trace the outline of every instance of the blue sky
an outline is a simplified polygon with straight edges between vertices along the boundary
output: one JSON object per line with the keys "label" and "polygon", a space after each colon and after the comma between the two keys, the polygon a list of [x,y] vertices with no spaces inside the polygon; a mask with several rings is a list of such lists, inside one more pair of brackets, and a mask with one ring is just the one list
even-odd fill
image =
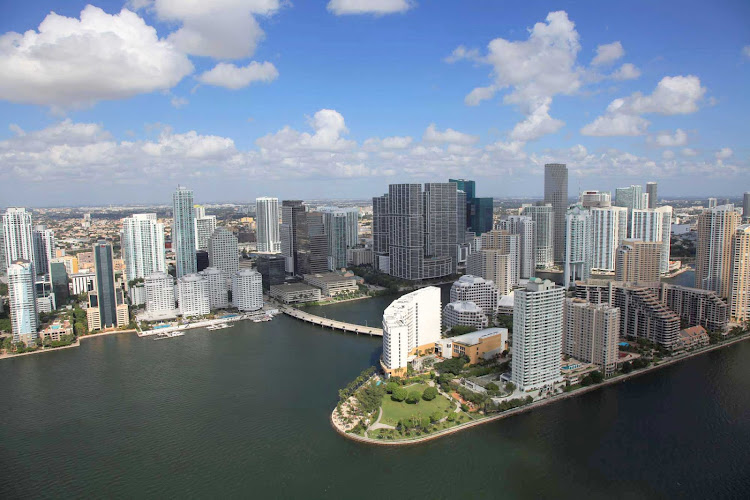
{"label": "blue sky", "polygon": [[750,188],[746,117],[750,111],[750,5],[745,2],[546,2],[349,0],[280,2],[276,0],[134,0],[124,2],[45,2],[3,3],[0,19],[0,74],[9,75],[0,80],[0,205],[23,204],[40,205],[165,202],[177,182],[194,188],[198,201],[249,201],[264,194],[283,198],[368,197],[385,191],[388,183],[442,181],[455,175],[476,179],[481,196],[541,196],[543,163],[567,162],[571,171],[570,189],[604,189],[656,180],[662,195],[737,195]]}

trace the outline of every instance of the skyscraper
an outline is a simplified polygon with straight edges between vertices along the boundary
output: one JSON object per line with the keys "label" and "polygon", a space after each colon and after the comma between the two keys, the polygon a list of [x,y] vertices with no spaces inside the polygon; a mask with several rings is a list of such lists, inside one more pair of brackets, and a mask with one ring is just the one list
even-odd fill
{"label": "skyscraper", "polygon": [[536,239],[534,247],[535,251],[535,263],[537,269],[543,269],[551,267],[554,263],[554,210],[551,204],[543,205],[522,205],[522,215],[531,217],[536,227]]}
{"label": "skyscraper", "polygon": [[296,225],[295,229],[297,246],[296,251],[296,261],[295,274],[300,275],[322,273],[328,271],[328,238],[325,232],[323,220],[323,214],[319,212],[300,212],[296,218]]}
{"label": "skyscraper", "polygon": [[329,270],[334,270],[346,267],[347,261],[346,256],[348,233],[351,229],[349,225],[350,220],[346,211],[335,209],[322,211],[325,233],[327,238]]}
{"label": "skyscraper", "polygon": [[527,279],[534,276],[536,266],[535,259],[535,250],[534,246],[537,238],[536,231],[536,224],[530,216],[524,216],[512,215],[500,221],[499,227],[511,234],[515,234],[519,236],[519,279]]}
{"label": "skyscraper", "polygon": [[547,387],[562,380],[560,368],[561,360],[563,325],[563,303],[565,292],[563,288],[554,285],[551,281],[531,277],[525,289],[519,289],[514,292],[513,332],[511,381],[519,388],[525,391]]}
{"label": "skyscraper", "polygon": [[32,230],[32,218],[30,213],[25,208],[9,207],[3,215],[3,224],[6,266],[9,266],[13,262],[20,260],[26,260],[34,263],[34,254]]}
{"label": "skyscraper", "polygon": [[628,208],[630,210],[642,209],[647,208],[643,203],[644,199],[642,186],[638,185],[630,185],[632,186],[621,188],[616,188],[615,205]]}
{"label": "skyscraper", "polygon": [[94,253],[96,280],[96,293],[98,300],[99,317],[102,329],[113,326],[119,326],[117,319],[117,310],[118,302],[116,298],[112,246],[103,240],[94,245]]}
{"label": "skyscraper", "polygon": [[175,308],[175,287],[174,278],[170,275],[164,272],[158,272],[145,277],[146,303],[146,309],[148,313],[164,314],[171,315]]}
{"label": "skyscraper", "polygon": [[55,241],[54,232],[43,225],[37,225],[32,232],[34,260],[36,275],[43,278],[45,275],[49,279],[51,260],[55,257],[54,253],[55,249]]}
{"label": "skyscraper", "polygon": [[346,213],[347,223],[346,237],[347,239],[347,248],[353,248],[359,245],[359,207],[348,207],[348,208],[341,209]]}
{"label": "skyscraper", "polygon": [[662,242],[662,247],[660,269],[660,273],[667,273],[669,268],[671,234],[672,206],[663,206],[656,209],[638,209],[632,210],[630,228],[630,238],[650,242]]}
{"label": "skyscraper", "polygon": [[484,197],[480,198],[476,197],[476,186],[475,181],[462,179],[449,179],[450,183],[456,184],[458,190],[465,192],[465,210],[460,210],[466,214],[466,228],[478,236],[493,228],[493,198],[489,197]]}
{"label": "skyscraper", "polygon": [[254,270],[250,269],[242,269],[236,273],[232,278],[232,299],[234,307],[243,312],[248,311],[255,311],[263,308],[263,298],[262,279],[261,274]]}
{"label": "skyscraper", "polygon": [[9,309],[11,321],[11,329],[14,342],[23,342],[29,345],[34,345],[38,337],[39,322],[35,282],[35,271],[33,262],[22,259],[16,259],[7,267],[9,302]]}
{"label": "skyscraper", "polygon": [[592,304],[582,299],[577,298],[569,299],[564,300],[563,319],[563,353],[583,362],[596,364],[603,375],[612,375],[616,370],[618,355],[618,347],[620,323],[620,312],[618,308],[612,307],[607,304]]}
{"label": "skyscraper", "polygon": [[545,164],[545,170],[544,193],[544,202],[552,205],[554,214],[554,262],[562,262],[564,259],[565,247],[565,230],[566,224],[565,220],[568,203],[568,170],[566,164]]}
{"label": "skyscraper", "polygon": [[563,262],[564,266],[564,274],[563,287],[568,288],[576,281],[584,281],[590,277],[593,260],[593,235],[592,220],[590,211],[579,206],[569,209],[566,215],[565,250]]}
{"label": "skyscraper", "polygon": [[579,202],[582,207],[587,208],[606,208],[611,206],[611,196],[609,192],[590,191],[583,191],[579,196]]}
{"label": "skyscraper", "polygon": [[257,251],[267,253],[279,253],[281,249],[279,218],[279,202],[278,198],[268,197],[261,197],[256,199],[257,245]]}
{"label": "skyscraper", "polygon": [[389,261],[389,220],[390,215],[389,200],[389,194],[378,197],[373,197],[373,210],[372,231],[373,241],[374,263],[375,268],[384,272],[389,272],[388,268],[384,269],[384,263]]}
{"label": "skyscraper", "polygon": [[639,240],[631,240],[627,239],[622,241],[622,244],[618,247],[616,257],[615,278],[617,281],[638,283],[646,283],[659,282],[660,276],[660,267],[662,246],[660,241],[652,242],[647,242]]}
{"label": "skyscraper", "polygon": [[184,187],[178,186],[177,190],[173,194],[173,214],[172,237],[172,245],[176,258],[176,276],[179,278],[185,275],[195,273],[197,268],[196,259],[195,220],[195,214],[193,204],[193,191]]}
{"label": "skyscraper", "polygon": [[719,296],[725,299],[729,297],[731,285],[730,275],[732,260],[732,244],[736,229],[740,222],[740,216],[734,209],[734,205],[728,204],[705,210],[698,216],[698,238],[696,248],[696,262],[695,287],[717,292]]}
{"label": "skyscraper", "polygon": [[205,215],[205,210],[199,206],[195,206],[200,208],[201,216],[196,218],[194,222],[195,234],[196,250],[208,250],[208,242],[210,238],[217,226],[217,220],[215,215]]}
{"label": "skyscraper", "polygon": [[730,273],[731,283],[731,289],[729,299],[729,306],[731,321],[744,322],[750,320],[750,224],[745,224],[737,227],[733,235],[732,256],[732,265]]}
{"label": "skyscraper", "polygon": [[144,278],[154,273],[167,271],[165,256],[164,231],[164,225],[158,222],[155,213],[146,213],[144,214],[135,214],[124,219],[121,235],[121,245],[123,258],[125,262],[127,281]]}
{"label": "skyscraper", "polygon": [[610,207],[604,208],[592,207],[591,212],[592,238],[592,269],[608,272],[614,271],[616,251],[623,239],[627,237],[627,208],[621,207]]}
{"label": "skyscraper", "polygon": [[657,205],[657,182],[647,182],[646,186],[646,190],[648,195],[648,208],[654,209]]}
{"label": "skyscraper", "polygon": [[297,274],[298,265],[297,258],[298,237],[297,232],[297,220],[301,214],[305,213],[305,207],[301,200],[284,200],[282,203],[282,223],[280,227],[281,248],[281,252],[286,258],[286,272],[293,274]]}
{"label": "skyscraper", "polygon": [[209,262],[211,267],[217,268],[223,272],[225,281],[229,279],[239,270],[239,262],[238,239],[232,232],[223,227],[219,227],[214,231],[209,240],[208,245]]}
{"label": "skyscraper", "polygon": [[190,274],[177,279],[177,289],[179,312],[183,317],[198,316],[206,315],[210,313],[210,305],[208,291],[208,283],[204,277],[197,274]]}
{"label": "skyscraper", "polygon": [[209,307],[212,309],[222,309],[229,307],[228,294],[228,286],[227,284],[228,278],[225,272],[215,267],[209,267],[199,273],[206,281],[206,288],[209,301]]}
{"label": "skyscraper", "polygon": [[743,196],[743,218],[744,222],[750,222],[750,192],[745,192]]}
{"label": "skyscraper", "polygon": [[8,264],[6,258],[5,240],[4,227],[4,216],[0,216],[0,276],[4,276],[6,272]]}

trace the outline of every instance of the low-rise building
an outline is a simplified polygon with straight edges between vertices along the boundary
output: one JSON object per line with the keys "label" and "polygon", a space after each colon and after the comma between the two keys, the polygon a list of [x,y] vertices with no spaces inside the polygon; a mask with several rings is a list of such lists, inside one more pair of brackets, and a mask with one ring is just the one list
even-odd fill
{"label": "low-rise building", "polygon": [[327,273],[307,274],[303,276],[303,280],[310,285],[314,286],[321,289],[323,295],[329,297],[333,297],[342,293],[351,293],[359,291],[354,276],[347,277],[335,272],[329,272]]}
{"label": "low-rise building", "polygon": [[95,285],[96,275],[93,271],[91,272],[86,271],[70,275],[72,294],[77,295],[87,293],[95,289]]}
{"label": "low-rise building", "polygon": [[52,341],[60,341],[63,335],[73,335],[73,327],[68,319],[63,321],[57,320],[39,332],[39,337],[42,339],[48,339]]}
{"label": "low-rise building", "polygon": [[481,308],[473,302],[469,301],[452,302],[446,305],[443,311],[443,326],[447,329],[458,325],[465,326],[472,326],[478,329],[482,329],[487,327],[489,322],[487,317]]}
{"label": "low-rise building", "polygon": [[689,350],[697,347],[701,347],[709,345],[709,338],[706,329],[702,326],[699,325],[684,329],[679,332],[679,338],[676,344],[675,348]]}
{"label": "low-rise building", "polygon": [[508,330],[505,328],[488,328],[466,334],[449,338],[440,339],[435,345],[436,351],[441,357],[445,358],[458,357],[465,354],[469,359],[469,364],[475,364],[484,359],[488,359],[501,353],[508,348]]}
{"label": "low-rise building", "polygon": [[277,299],[286,304],[293,304],[319,301],[321,298],[321,289],[305,283],[287,283],[283,284],[270,286],[270,296]]}

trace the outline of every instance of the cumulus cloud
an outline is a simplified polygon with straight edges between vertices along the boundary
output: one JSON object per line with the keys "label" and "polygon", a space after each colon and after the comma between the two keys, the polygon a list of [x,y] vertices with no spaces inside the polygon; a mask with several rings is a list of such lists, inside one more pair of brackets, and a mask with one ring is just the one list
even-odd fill
{"label": "cumulus cloud", "polygon": [[0,37],[0,98],[8,101],[52,106],[62,108],[85,106],[103,100],[127,98],[137,94],[169,89],[193,71],[193,66],[186,56],[167,41],[158,38],[156,30],[134,13],[124,8],[119,14],[111,15],[96,7],[89,5],[82,10],[79,20],[51,13],[40,24],[37,31],[30,30],[23,34],[9,32]]}
{"label": "cumulus cloud", "polygon": [[640,78],[641,73],[637,67],[630,63],[624,63],[619,69],[612,73],[611,78],[621,81]]}
{"label": "cumulus cloud", "polygon": [[335,110],[323,109],[317,112],[308,122],[315,133],[298,132],[287,126],[278,132],[260,138],[255,142],[261,149],[270,150],[303,150],[338,151],[351,148],[355,145],[354,141],[346,140],[341,136],[348,133],[343,116]]}
{"label": "cumulus cloud", "polygon": [[677,129],[673,135],[668,131],[661,131],[648,139],[649,142],[659,147],[674,147],[685,146],[688,141],[687,133],[681,129]]}
{"label": "cumulus cloud", "polygon": [[691,148],[685,148],[681,150],[681,154],[686,157],[693,157],[698,155],[698,152]]}
{"label": "cumulus cloud", "polygon": [[728,158],[732,156],[733,154],[733,150],[727,147],[724,147],[715,154],[715,157],[719,160],[723,160]]}
{"label": "cumulus cloud", "polygon": [[625,52],[620,41],[616,41],[609,44],[599,45],[597,48],[597,53],[591,64],[595,66],[610,64],[624,56]]}
{"label": "cumulus cloud", "polygon": [[671,150],[664,150],[662,154],[662,158],[666,160],[670,160],[675,158],[675,153]]}
{"label": "cumulus cloud", "polygon": [[615,99],[608,105],[606,113],[581,129],[582,135],[608,136],[631,135],[643,135],[650,123],[639,115],[652,113],[665,115],[689,114],[698,110],[706,91],[697,76],[686,76],[664,77],[658,84],[655,90],[649,96],[637,92],[628,97]]}
{"label": "cumulus cloud", "polygon": [[367,14],[382,15],[407,12],[417,4],[412,0],[330,0],[327,6],[328,11],[336,15],[354,15]]}
{"label": "cumulus cloud", "polygon": [[473,144],[479,141],[479,137],[454,130],[449,128],[444,131],[440,131],[436,129],[436,125],[433,123],[428,126],[423,135],[423,141],[430,143],[447,143],[463,145],[468,145]]}
{"label": "cumulus cloud", "polygon": [[525,117],[512,132],[512,139],[532,140],[560,129],[564,123],[549,116],[552,99],[557,94],[572,94],[581,87],[581,70],[574,65],[580,48],[579,39],[574,23],[569,20],[566,11],[550,12],[543,23],[536,23],[529,33],[528,40],[512,41],[501,38],[494,39],[489,43],[486,55],[480,56],[476,50],[460,46],[445,60],[449,62],[467,59],[492,66],[493,81],[491,85],[473,89],[465,98],[465,103],[472,106],[494,97],[496,93],[504,89],[511,89],[503,98],[504,103],[516,105]]}
{"label": "cumulus cloud", "polygon": [[275,80],[278,76],[278,72],[275,66],[269,62],[257,63],[259,62],[252,62],[246,66],[240,67],[230,63],[220,63],[210,70],[203,73],[196,78],[200,81],[205,84],[224,87],[229,89],[236,90],[247,86],[254,82],[263,82],[267,83]]}

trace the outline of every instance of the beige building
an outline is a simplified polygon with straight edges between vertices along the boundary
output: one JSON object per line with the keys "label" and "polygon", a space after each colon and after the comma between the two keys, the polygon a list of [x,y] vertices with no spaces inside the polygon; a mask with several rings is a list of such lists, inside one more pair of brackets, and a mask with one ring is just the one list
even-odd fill
{"label": "beige building", "polygon": [[333,297],[342,293],[351,293],[359,291],[354,276],[347,277],[335,272],[325,273],[309,274],[303,275],[303,280],[310,285],[321,289],[323,295],[329,297]]}
{"label": "beige building", "polygon": [[514,263],[511,255],[498,249],[482,249],[469,255],[467,261],[467,274],[480,277],[495,283],[500,295],[507,295],[513,288],[513,269]]}
{"label": "beige building", "polygon": [[60,341],[63,335],[71,335],[74,331],[72,326],[69,320],[62,321],[58,320],[39,332],[39,337],[42,339],[48,339],[52,341]]}
{"label": "beige building", "polygon": [[481,359],[486,359],[501,353],[508,348],[508,330],[505,328],[489,328],[462,335],[438,340],[435,344],[436,351],[441,357],[446,358],[458,357],[465,354],[469,359],[469,364],[477,364]]}
{"label": "beige building", "polygon": [[732,321],[741,322],[750,320],[750,224],[746,224],[738,226],[734,234],[732,250],[731,283],[731,290],[729,301],[730,317]]}
{"label": "beige building", "polygon": [[488,327],[488,319],[481,307],[471,301],[455,301],[447,304],[443,310],[443,328],[448,329],[457,326],[472,326],[481,329]]}
{"label": "beige building", "polygon": [[660,279],[660,265],[662,249],[662,242],[648,242],[642,241],[625,239],[618,248],[616,253],[615,276],[616,281],[636,283],[643,283],[658,282]]}
{"label": "beige building", "polygon": [[675,347],[677,349],[686,349],[686,350],[698,347],[708,346],[710,342],[707,332],[702,326],[698,325],[679,331],[679,339]]}
{"label": "beige building", "polygon": [[740,215],[735,210],[732,204],[720,206],[706,210],[698,216],[698,222],[697,226],[698,238],[696,249],[696,260],[695,287],[717,292],[721,298],[727,299],[730,295],[731,283],[732,245],[736,230],[740,223]]}
{"label": "beige building", "polygon": [[270,285],[270,296],[279,300],[284,303],[290,304],[320,301],[321,297],[321,289],[304,283],[284,283],[286,284]]}
{"label": "beige building", "polygon": [[610,375],[616,371],[618,356],[618,344],[620,323],[620,312],[618,308],[612,307],[607,304],[594,304],[582,299],[565,299],[563,314],[563,333],[562,352],[579,360],[597,365],[604,375]]}

